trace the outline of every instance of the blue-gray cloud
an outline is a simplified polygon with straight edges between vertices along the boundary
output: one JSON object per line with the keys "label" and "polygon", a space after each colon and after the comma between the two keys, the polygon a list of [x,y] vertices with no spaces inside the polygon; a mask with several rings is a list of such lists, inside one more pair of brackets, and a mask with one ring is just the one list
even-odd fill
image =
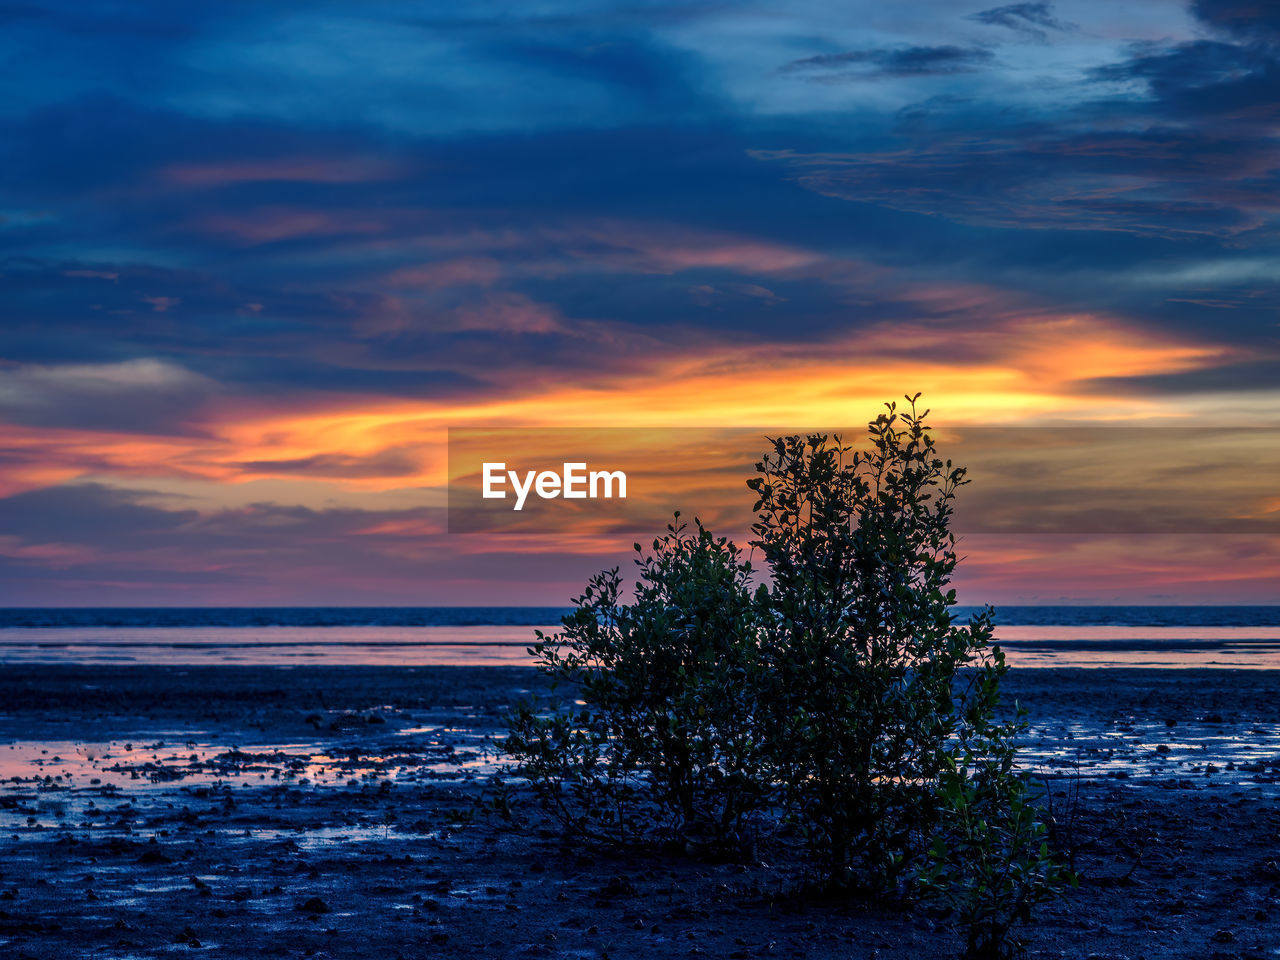
{"label": "blue-gray cloud", "polygon": [[830,83],[852,80],[872,80],[883,77],[905,77],[946,75],[971,71],[990,64],[994,58],[992,52],[983,48],[944,45],[940,46],[912,46],[858,50],[816,55],[795,60],[785,65],[781,72],[800,75],[816,82]]}
{"label": "blue-gray cloud", "polygon": [[1050,32],[1067,32],[1078,29],[1077,25],[1057,18],[1053,13],[1052,4],[1045,2],[1021,2],[988,9],[972,15],[971,19],[982,24],[1008,28],[1025,37],[1041,42],[1047,41]]}

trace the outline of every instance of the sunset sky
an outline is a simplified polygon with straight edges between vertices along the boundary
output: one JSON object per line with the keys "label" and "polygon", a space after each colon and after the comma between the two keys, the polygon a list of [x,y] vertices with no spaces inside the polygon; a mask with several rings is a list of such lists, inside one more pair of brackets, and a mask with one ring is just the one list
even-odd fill
{"label": "sunset sky", "polygon": [[[954,424],[1280,425],[1280,5],[1253,0],[1033,2],[991,7],[945,2],[646,3],[162,2],[85,3],[0,8],[0,257],[0,605],[562,604],[596,568],[628,562],[632,538],[589,529],[531,538],[445,532],[446,430],[474,426],[781,428],[858,426],[885,400],[920,390],[939,421]],[[1099,534],[967,535],[960,585],[965,602],[1280,602],[1280,535]],[[1280,489],[1234,516],[1280,515]],[[1247,449],[1230,454],[1244,472],[1256,466]]]}

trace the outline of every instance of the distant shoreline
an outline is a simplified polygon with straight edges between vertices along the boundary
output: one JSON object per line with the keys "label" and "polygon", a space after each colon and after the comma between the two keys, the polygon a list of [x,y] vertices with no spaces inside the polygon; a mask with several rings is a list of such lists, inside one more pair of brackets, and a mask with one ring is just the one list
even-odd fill
{"label": "distant shoreline", "polygon": [[[0,607],[0,629],[27,627],[69,628],[76,627],[286,626],[309,627],[370,626],[539,626],[555,622],[572,608],[565,606],[378,606],[112,607],[90,606],[62,607]],[[1007,625],[1152,626],[1280,626],[1280,605],[1209,604],[1112,604],[997,605],[996,622]],[[961,619],[984,608],[972,605],[957,605],[954,612]]]}

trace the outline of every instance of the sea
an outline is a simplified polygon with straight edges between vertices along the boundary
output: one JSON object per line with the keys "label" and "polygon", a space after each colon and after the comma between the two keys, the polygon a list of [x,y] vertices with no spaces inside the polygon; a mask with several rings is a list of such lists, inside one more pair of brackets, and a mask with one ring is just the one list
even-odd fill
{"label": "sea", "polygon": [[[551,607],[316,607],[0,608],[0,663],[144,664],[297,666],[302,665],[529,665],[536,630],[554,631],[566,609]],[[1121,606],[1001,606],[996,613],[996,635],[1012,666],[1036,667],[1280,668],[1280,606]],[[957,616],[965,618],[976,608],[958,607]]]}

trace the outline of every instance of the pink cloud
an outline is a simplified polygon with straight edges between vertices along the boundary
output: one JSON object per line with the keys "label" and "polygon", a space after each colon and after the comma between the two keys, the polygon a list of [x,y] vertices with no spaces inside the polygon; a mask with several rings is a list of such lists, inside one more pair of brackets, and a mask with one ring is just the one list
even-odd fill
{"label": "pink cloud", "polygon": [[413,300],[394,295],[379,295],[362,307],[358,327],[359,332],[364,336],[381,335],[415,329],[461,331],[491,331],[532,334],[567,332],[566,320],[555,307],[534,300],[523,294],[512,292],[487,293],[473,302],[450,309],[432,309]]}
{"label": "pink cloud", "polygon": [[612,268],[650,273],[673,273],[700,268],[723,269],[745,274],[776,273],[810,266],[826,259],[823,255],[799,248],[718,232],[693,230],[671,225],[654,225],[607,222],[564,236],[563,240],[571,256]]}
{"label": "pink cloud", "polygon": [[367,157],[308,158],[295,157],[232,162],[180,165],[167,168],[160,173],[163,179],[182,186],[213,187],[253,182],[351,183],[392,179],[400,174],[401,166],[381,158]]}
{"label": "pink cloud", "polygon": [[473,286],[488,287],[494,285],[501,276],[501,269],[497,261],[482,257],[472,257],[447,260],[403,268],[395,271],[386,278],[386,283],[393,286],[435,290],[460,286]]}
{"label": "pink cloud", "polygon": [[295,238],[360,234],[373,234],[385,232],[390,225],[365,213],[356,214],[341,212],[334,213],[293,208],[268,207],[244,214],[215,215],[199,221],[195,226],[199,232],[228,236],[249,245],[257,245]]}
{"label": "pink cloud", "polygon": [[552,307],[532,300],[526,296],[514,293],[491,296],[478,306],[459,309],[454,315],[456,329],[475,331],[484,330],[542,334],[564,331],[563,317]]}
{"label": "pink cloud", "polygon": [[181,303],[181,298],[164,296],[151,296],[142,298],[143,301],[151,305],[154,312],[164,313]]}

